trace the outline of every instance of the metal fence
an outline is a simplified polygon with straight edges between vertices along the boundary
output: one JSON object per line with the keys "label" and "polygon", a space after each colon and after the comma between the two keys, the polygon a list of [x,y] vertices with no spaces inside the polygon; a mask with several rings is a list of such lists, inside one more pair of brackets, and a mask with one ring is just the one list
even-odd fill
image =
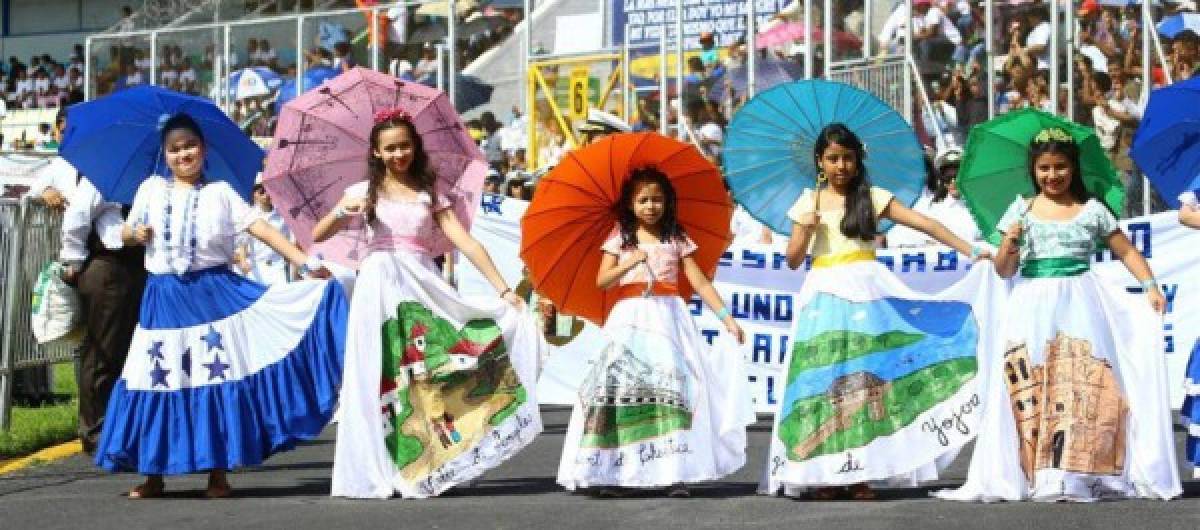
{"label": "metal fence", "polygon": [[56,258],[60,246],[61,213],[29,200],[1,199],[0,204],[0,302],[2,309],[0,316],[0,430],[8,430],[16,371],[71,360],[75,357],[75,349],[65,344],[41,346],[34,339],[30,323],[32,290],[38,273],[47,262]]}
{"label": "metal fence", "polygon": [[911,95],[911,86],[906,83],[904,55],[891,55],[886,57],[835,62],[830,65],[830,79],[852,85],[872,93],[895,109],[899,110],[911,124],[912,120]]}
{"label": "metal fence", "polygon": [[[161,85],[209,98],[231,114],[240,106],[240,101],[232,95],[231,75],[249,64],[249,41],[269,42],[274,54],[275,67],[282,78],[294,80],[298,86],[305,86],[305,72],[319,63],[319,51],[330,51],[325,39],[344,41],[358,64],[379,71],[386,71],[392,58],[407,57],[415,65],[425,45],[438,49],[438,81],[446,71],[459,71],[473,42],[488,32],[479,23],[468,24],[457,17],[431,16],[424,8],[438,7],[438,0],[406,0],[370,7],[325,10],[296,14],[272,14],[257,12],[244,18],[202,15],[183,17],[178,25],[121,33],[103,33],[87,36],[85,44],[85,99],[93,99],[119,89],[119,78],[137,72],[146,84]],[[169,52],[191,68],[186,84],[182,72],[165,78],[164,62]],[[405,39],[382,45],[392,23]],[[454,98],[456,77],[451,76],[437,85]],[[425,22],[416,24],[410,14],[420,15]],[[407,10],[394,21],[395,9]]]}

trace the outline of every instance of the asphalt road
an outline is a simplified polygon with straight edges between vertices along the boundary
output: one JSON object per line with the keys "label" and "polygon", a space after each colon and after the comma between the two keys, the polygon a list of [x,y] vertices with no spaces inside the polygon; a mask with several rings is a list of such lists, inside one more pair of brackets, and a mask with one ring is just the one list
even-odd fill
{"label": "asphalt road", "polygon": [[263,466],[230,474],[236,497],[228,500],[204,500],[205,475],[167,478],[167,499],[134,501],[123,496],[140,478],[99,472],[82,455],[0,477],[0,529],[20,530],[134,528],[163,529],[196,528],[285,528],[292,530],[347,528],[454,529],[526,528],[583,530],[628,528],[633,529],[776,528],[919,529],[936,528],[1026,530],[1041,528],[1170,529],[1200,530],[1200,481],[1185,482],[1185,498],[1169,502],[1136,500],[1090,504],[966,504],[929,499],[927,491],[960,483],[967,467],[963,456],[948,471],[946,480],[923,489],[880,490],[880,500],[869,502],[820,502],[756,495],[755,489],[762,467],[770,425],[764,421],[753,426],[748,466],[724,482],[694,487],[691,499],[670,499],[655,495],[618,499],[599,499],[564,492],[553,480],[568,416],[564,408],[546,408],[546,431],[524,452],[484,477],[478,485],[426,500],[357,501],[328,497],[334,445],[332,428],[319,440],[273,458]]}

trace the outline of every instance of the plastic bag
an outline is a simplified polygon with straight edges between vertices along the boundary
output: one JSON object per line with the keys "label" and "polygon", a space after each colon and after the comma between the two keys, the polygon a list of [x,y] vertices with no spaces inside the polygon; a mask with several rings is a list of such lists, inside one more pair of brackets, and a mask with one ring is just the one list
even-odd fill
{"label": "plastic bag", "polygon": [[62,280],[63,265],[52,260],[40,271],[32,293],[31,314],[31,325],[35,338],[39,344],[60,340],[77,343],[82,330],[82,305],[76,290]]}

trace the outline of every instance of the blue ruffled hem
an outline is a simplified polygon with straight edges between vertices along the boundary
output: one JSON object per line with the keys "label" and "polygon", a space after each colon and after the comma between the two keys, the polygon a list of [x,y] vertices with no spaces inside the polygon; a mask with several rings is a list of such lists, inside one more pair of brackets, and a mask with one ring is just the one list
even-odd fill
{"label": "blue ruffled hem", "polygon": [[[1185,423],[1185,428],[1191,428],[1196,425],[1200,425],[1200,395],[1186,395],[1180,411]],[[1186,373],[1186,378],[1191,381],[1200,384],[1200,340],[1198,340],[1191,353]],[[1185,456],[1195,467],[1200,467],[1200,437],[1189,435],[1186,440],[1185,451]]]}
{"label": "blue ruffled hem", "polygon": [[216,385],[170,391],[128,391],[124,378],[118,381],[110,398],[103,432],[96,451],[95,464],[109,471],[133,471],[147,475],[170,475],[257,465],[273,454],[294,448],[298,442],[315,438],[329,422],[337,402],[342,376],[346,327],[347,302],[339,284],[332,280],[327,285],[318,310],[299,344],[283,359],[239,380]]}

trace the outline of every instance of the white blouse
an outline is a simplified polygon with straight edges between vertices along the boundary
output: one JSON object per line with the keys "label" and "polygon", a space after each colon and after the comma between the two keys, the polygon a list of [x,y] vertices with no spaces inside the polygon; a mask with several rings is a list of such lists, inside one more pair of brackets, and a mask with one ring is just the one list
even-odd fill
{"label": "white blouse", "polygon": [[[126,221],[133,229],[143,224],[152,227],[153,237],[146,247],[145,268],[150,274],[177,274],[219,266],[226,266],[232,261],[237,236],[261,216],[225,182],[210,182],[198,187],[193,196],[193,188],[182,185],[169,186],[166,178],[153,174],[139,186]],[[170,223],[171,239],[168,245],[166,238],[165,227],[167,202],[171,205]],[[194,234],[196,242],[193,252],[190,242]]]}

